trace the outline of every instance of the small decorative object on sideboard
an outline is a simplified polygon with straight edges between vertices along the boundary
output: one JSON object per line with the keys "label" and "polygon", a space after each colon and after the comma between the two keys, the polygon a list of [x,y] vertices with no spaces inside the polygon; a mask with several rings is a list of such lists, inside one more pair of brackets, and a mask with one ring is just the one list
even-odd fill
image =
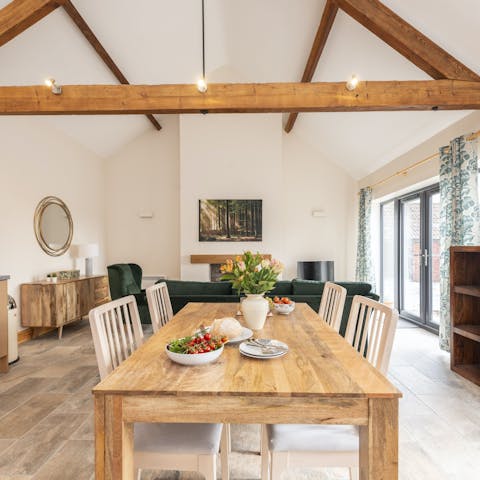
{"label": "small decorative object on sideboard", "polygon": [[56,272],[59,279],[68,279],[79,278],[80,276],[80,270],[61,270],[63,271]]}
{"label": "small decorative object on sideboard", "polygon": [[237,256],[235,260],[227,259],[226,264],[221,266],[222,276],[222,280],[228,280],[232,282],[232,289],[246,294],[246,298],[241,302],[241,309],[245,319],[247,326],[253,330],[259,330],[263,328],[269,309],[269,304],[267,299],[263,295],[274,288],[278,276],[283,270],[283,265],[277,260],[272,260],[264,259],[260,253],[254,254],[247,250],[242,256]]}
{"label": "small decorative object on sideboard", "polygon": [[58,279],[57,273],[55,272],[45,275],[47,276],[46,277],[47,282],[56,283]]}

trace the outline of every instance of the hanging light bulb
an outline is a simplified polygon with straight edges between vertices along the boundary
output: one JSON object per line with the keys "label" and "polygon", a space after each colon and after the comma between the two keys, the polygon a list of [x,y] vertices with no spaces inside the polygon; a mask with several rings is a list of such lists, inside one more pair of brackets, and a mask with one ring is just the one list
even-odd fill
{"label": "hanging light bulb", "polygon": [[197,82],[197,88],[200,93],[204,93],[206,92],[208,87],[206,81],[204,77],[201,77]]}
{"label": "hanging light bulb", "polygon": [[346,86],[347,90],[351,91],[355,90],[358,85],[359,81],[357,76],[356,75],[352,75],[352,77],[347,81]]}
{"label": "hanging light bulb", "polygon": [[202,76],[198,79],[197,84],[197,88],[200,93],[205,93],[207,90],[207,85],[205,71],[205,7],[204,0],[202,0]]}

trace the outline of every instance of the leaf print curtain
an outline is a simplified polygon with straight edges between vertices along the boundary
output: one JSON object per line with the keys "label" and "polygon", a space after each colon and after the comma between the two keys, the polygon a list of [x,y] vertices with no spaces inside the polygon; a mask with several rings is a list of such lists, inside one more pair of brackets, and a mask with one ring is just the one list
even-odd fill
{"label": "leaf print curtain", "polygon": [[375,290],[375,282],[373,265],[371,251],[371,213],[372,191],[372,187],[365,187],[359,191],[359,209],[358,232],[357,248],[356,269],[356,281],[365,282],[372,284],[372,290]]}
{"label": "leaf print curtain", "polygon": [[446,351],[450,351],[450,316],[449,247],[461,245],[478,245],[480,241],[480,210],[478,194],[478,157],[476,141],[467,141],[466,137],[462,136],[453,140],[450,145],[440,149],[440,199],[441,203],[440,226],[440,326],[439,336],[440,347]]}

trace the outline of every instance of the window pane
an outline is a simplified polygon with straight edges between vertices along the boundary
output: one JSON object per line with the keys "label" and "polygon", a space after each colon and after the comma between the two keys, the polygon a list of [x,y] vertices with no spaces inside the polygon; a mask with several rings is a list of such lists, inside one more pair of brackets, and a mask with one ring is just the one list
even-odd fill
{"label": "window pane", "polygon": [[440,321],[440,276],[439,272],[440,262],[440,200],[440,193],[436,193],[431,196],[430,217],[432,219],[431,232],[431,244],[429,249],[430,255],[430,268],[432,300],[432,305],[431,322],[438,325]]}
{"label": "window pane", "polygon": [[394,306],[395,290],[395,235],[394,210],[394,202],[392,201],[382,206],[382,228],[383,226],[382,238],[382,301],[386,304],[392,307]]}
{"label": "window pane", "polygon": [[421,221],[420,198],[416,198],[402,202],[403,222],[403,237],[402,241],[403,255],[403,309],[417,317],[421,317],[420,301],[421,259]]}

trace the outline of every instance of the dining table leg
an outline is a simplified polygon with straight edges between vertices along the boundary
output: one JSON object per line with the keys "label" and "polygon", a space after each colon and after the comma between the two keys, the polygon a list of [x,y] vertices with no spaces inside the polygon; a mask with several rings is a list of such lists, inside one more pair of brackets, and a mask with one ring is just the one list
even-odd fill
{"label": "dining table leg", "polygon": [[369,398],[369,405],[368,424],[360,427],[360,480],[398,480],[398,398]]}
{"label": "dining table leg", "polygon": [[[119,395],[106,395],[103,401],[104,419],[102,436],[102,428],[100,420],[96,421],[96,435],[97,439],[96,448],[96,480],[134,480],[134,462],[133,458],[134,446],[134,430],[133,423],[126,423],[123,418],[122,408],[123,398]],[[97,409],[97,402],[94,407]]]}

